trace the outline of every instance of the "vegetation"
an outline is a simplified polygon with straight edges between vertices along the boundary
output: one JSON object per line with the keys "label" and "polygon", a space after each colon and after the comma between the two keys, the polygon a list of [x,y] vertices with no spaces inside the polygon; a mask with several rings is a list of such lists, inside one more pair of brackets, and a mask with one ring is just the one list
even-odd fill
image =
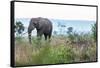
{"label": "vegetation", "polygon": [[15,31],[16,35],[21,37],[21,35],[23,32],[25,28],[23,24],[21,24],[23,23],[19,21],[15,23]]}
{"label": "vegetation", "polygon": [[56,37],[52,38],[51,42],[50,43],[47,41],[43,41],[42,39],[42,42],[40,42],[41,45],[38,44],[40,43],[35,43],[38,41],[33,39],[33,42],[31,46],[24,38],[23,38],[21,42],[17,41],[16,42],[15,49],[16,47],[15,52],[16,52],[15,55],[16,59],[15,59],[17,67],[19,65],[32,65],[49,64],[64,63],[80,62],[92,61],[96,61],[96,42],[92,42],[88,41],[81,43],[83,42],[77,42],[73,43],[72,41],[70,44],[70,40],[68,43],[68,40],[65,38],[57,37],[55,38]]}
{"label": "vegetation", "polygon": [[19,42],[21,41],[22,37],[22,33],[24,32],[25,28],[23,24],[21,23],[23,22],[17,21],[15,24],[15,31],[16,39],[20,41]]}
{"label": "vegetation", "polygon": [[96,41],[96,32],[97,28],[96,30],[96,24],[93,24],[92,27],[91,31],[92,29],[92,35],[94,36],[91,36],[95,39],[93,40]]}
{"label": "vegetation", "polygon": [[28,39],[29,38],[21,37],[21,41],[18,41],[20,40],[16,38],[15,45],[15,60],[16,66],[25,65],[32,65],[49,64],[54,64],[65,63],[80,62],[84,62],[97,61],[96,45],[96,41],[94,41],[96,37],[96,33],[95,26],[92,26],[91,31],[92,29],[92,34],[90,33],[80,33],[80,34],[74,31],[72,27],[69,27],[68,30],[67,35],[59,35],[58,36],[56,32],[53,33],[57,35],[55,35],[53,37],[52,35],[51,41],[45,41],[44,38],[42,40],[38,41],[36,37],[33,37],[32,40],[32,45],[29,44]]}

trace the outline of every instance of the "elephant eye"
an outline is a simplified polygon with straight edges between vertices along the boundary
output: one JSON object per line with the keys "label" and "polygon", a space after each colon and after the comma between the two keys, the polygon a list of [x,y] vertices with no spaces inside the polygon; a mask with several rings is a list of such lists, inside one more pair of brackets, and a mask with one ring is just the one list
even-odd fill
{"label": "elephant eye", "polygon": [[35,25],[36,25],[36,22],[32,23]]}
{"label": "elephant eye", "polygon": [[36,25],[36,23],[33,24]]}

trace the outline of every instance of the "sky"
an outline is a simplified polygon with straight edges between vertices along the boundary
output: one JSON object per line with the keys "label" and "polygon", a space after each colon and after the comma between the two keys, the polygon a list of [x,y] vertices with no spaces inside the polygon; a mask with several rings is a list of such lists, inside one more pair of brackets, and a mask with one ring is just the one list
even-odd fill
{"label": "sky", "polygon": [[[73,27],[73,31],[75,31],[79,33],[84,32],[82,33],[86,33],[91,32],[91,25],[92,25],[97,22],[93,21],[83,20],[69,20],[55,19],[48,19],[52,22],[53,26],[53,30],[52,34],[54,34],[54,31],[57,31],[59,35],[60,34],[67,34],[65,33],[69,30],[66,28],[71,27]],[[27,32],[27,29],[29,24],[30,18],[16,18],[15,22],[16,20],[18,23],[18,21],[22,22],[25,27],[25,31],[23,33]],[[36,29],[32,31],[32,35],[34,35],[35,37],[36,33]],[[62,25],[66,26],[64,27],[60,27],[59,24]],[[27,35],[28,34],[24,35],[27,36]],[[61,33],[60,31],[61,29]]]}
{"label": "sky", "polygon": [[[15,22],[17,21],[21,21],[24,25],[26,27],[25,31],[27,31],[27,28],[29,24],[30,19],[33,18],[40,17],[47,18],[52,22],[53,26],[53,32],[56,31],[60,32],[61,29],[62,31],[62,33],[65,34],[64,31],[67,31],[68,26],[69,27],[73,27],[73,31],[80,32],[84,32],[86,33],[91,31],[91,24],[94,24],[96,21],[96,7],[80,6],[66,5],[62,5],[48,4],[32,3],[28,3],[16,2],[15,5]],[[64,25],[67,27],[63,28],[58,27],[58,23],[62,25]],[[36,30],[33,30],[32,34],[35,35],[36,35]]]}
{"label": "sky", "polygon": [[49,18],[56,19],[60,19],[75,20],[89,20],[92,21],[90,20],[96,21],[96,7],[81,6],[66,5],[62,5],[48,4],[33,3],[28,3],[16,2],[15,5],[15,18],[25,18],[40,17]]}

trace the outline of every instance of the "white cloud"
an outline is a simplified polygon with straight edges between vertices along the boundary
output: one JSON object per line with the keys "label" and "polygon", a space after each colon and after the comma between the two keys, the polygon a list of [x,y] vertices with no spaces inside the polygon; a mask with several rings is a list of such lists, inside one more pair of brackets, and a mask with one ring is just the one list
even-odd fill
{"label": "white cloud", "polygon": [[30,3],[24,3],[16,2],[15,5],[15,18],[24,18],[39,17],[53,18],[60,19],[70,19],[73,20],[71,19],[77,20],[75,19],[80,20],[96,20],[96,7],[92,7],[78,6],[63,5],[58,5],[44,4]]}

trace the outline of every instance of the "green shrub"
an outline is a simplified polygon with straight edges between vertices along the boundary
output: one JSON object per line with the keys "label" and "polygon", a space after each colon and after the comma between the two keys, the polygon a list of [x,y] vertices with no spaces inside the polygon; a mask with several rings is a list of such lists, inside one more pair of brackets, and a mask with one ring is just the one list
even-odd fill
{"label": "green shrub", "polygon": [[97,42],[96,37],[97,32],[95,31],[97,31],[96,24],[96,23],[92,25],[92,30],[91,28],[92,34],[92,36],[95,42],[96,40]]}
{"label": "green shrub", "polygon": [[60,45],[56,47],[50,46],[49,47],[48,45],[40,49],[39,54],[38,54],[34,56],[33,54],[33,60],[35,64],[50,64],[63,63],[69,63],[73,61],[74,59],[74,53],[71,48],[67,47],[63,45]]}
{"label": "green shrub", "polygon": [[[36,40],[36,37],[33,38],[32,39],[32,46],[23,38],[22,37],[22,42],[19,42],[18,39],[16,39],[17,43],[15,45],[15,52],[18,52],[16,53],[17,57],[16,55],[17,59],[15,61],[17,66],[20,65],[35,65],[46,64],[50,64],[65,63],[79,62],[90,61],[95,61],[97,57],[96,54],[96,43],[92,41],[92,45],[89,43],[87,47],[86,45],[82,46],[80,45],[79,47],[76,43],[76,46],[75,44],[65,43],[66,39],[67,38],[58,37],[54,38],[56,37],[53,37],[53,40],[50,42],[42,40],[41,41],[38,45],[38,42],[40,41]],[[91,41],[89,33],[88,35],[82,34],[84,35],[80,34],[82,35],[73,36],[76,38],[81,38],[81,40],[83,40],[89,37],[90,38],[86,40]],[[69,41],[71,41],[70,39]]]}

